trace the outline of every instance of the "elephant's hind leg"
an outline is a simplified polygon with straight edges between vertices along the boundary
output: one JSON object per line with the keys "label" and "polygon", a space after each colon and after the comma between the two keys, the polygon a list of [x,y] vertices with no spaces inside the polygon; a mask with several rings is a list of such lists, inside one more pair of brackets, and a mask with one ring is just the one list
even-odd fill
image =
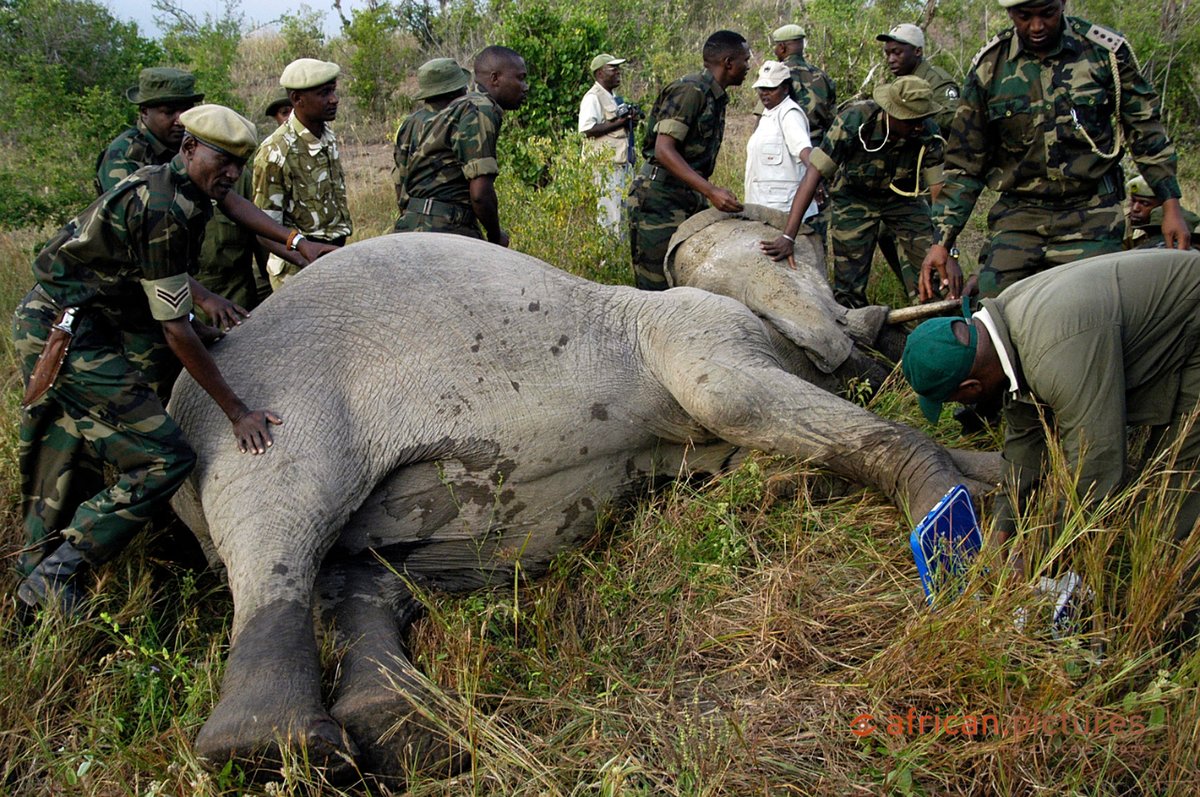
{"label": "elephant's hind leg", "polygon": [[320,703],[319,667],[310,606],[294,601],[278,600],[263,606],[244,623],[233,645],[222,685],[221,699],[196,738],[197,752],[219,768],[224,761],[233,760],[266,777],[279,770],[287,753],[324,768],[330,781],[342,781],[354,775],[353,760],[358,750]]}
{"label": "elephant's hind leg", "polygon": [[361,560],[350,562],[326,562],[318,584],[323,616],[331,625],[344,658],[330,714],[349,732],[360,750],[359,764],[363,773],[396,784],[416,774],[448,776],[462,770],[469,761],[469,754],[455,743],[445,724],[436,688],[411,664],[404,650],[403,633],[422,609],[400,578],[378,562]]}

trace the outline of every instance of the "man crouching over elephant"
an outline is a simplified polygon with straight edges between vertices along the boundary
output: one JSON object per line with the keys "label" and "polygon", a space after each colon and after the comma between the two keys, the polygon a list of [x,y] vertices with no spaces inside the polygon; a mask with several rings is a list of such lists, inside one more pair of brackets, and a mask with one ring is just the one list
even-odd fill
{"label": "man crouching over elephant", "polygon": [[[257,143],[251,123],[227,108],[208,104],[186,111],[181,118],[186,131],[179,154],[168,164],[144,167],[118,183],[62,229],[32,264],[37,283],[16,309],[12,336],[27,387],[20,429],[22,504],[27,542],[21,556],[18,595],[27,605],[58,609],[67,616],[82,612],[79,576],[86,569],[112,559],[169,499],[195,464],[195,454],[162,403],[181,364],[216,402],[231,424],[240,451],[261,454],[273,443],[268,427],[283,420],[268,410],[251,410],[225,381],[189,319],[193,306],[202,309],[223,328],[239,324],[246,310],[208,291],[191,277],[215,199],[230,217],[262,236],[286,243],[290,234],[231,190]],[[119,472],[116,483],[105,488],[103,468],[108,463]],[[302,241],[307,257],[318,257],[330,248]]]}

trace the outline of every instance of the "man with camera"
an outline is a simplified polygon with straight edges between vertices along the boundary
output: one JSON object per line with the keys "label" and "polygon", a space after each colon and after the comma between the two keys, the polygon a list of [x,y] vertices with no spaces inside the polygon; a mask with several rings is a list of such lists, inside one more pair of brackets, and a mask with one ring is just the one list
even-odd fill
{"label": "man with camera", "polygon": [[610,233],[619,234],[622,228],[623,200],[630,178],[634,159],[633,146],[633,125],[644,115],[637,106],[624,101],[613,93],[620,84],[620,65],[626,61],[603,52],[592,59],[589,68],[596,81],[582,98],[579,111],[578,130],[584,137],[584,153],[598,152],[604,155],[605,161],[596,174],[596,182],[602,188],[599,203],[599,223]]}

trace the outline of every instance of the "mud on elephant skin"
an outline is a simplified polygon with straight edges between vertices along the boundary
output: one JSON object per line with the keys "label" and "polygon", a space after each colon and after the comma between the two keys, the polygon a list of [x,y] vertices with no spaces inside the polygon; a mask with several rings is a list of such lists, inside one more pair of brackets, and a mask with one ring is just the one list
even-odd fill
{"label": "mud on elephant skin", "polygon": [[[177,385],[169,407],[199,455],[199,465],[174,500],[175,508],[227,574],[234,601],[231,651],[219,701],[196,741],[198,752],[216,766],[231,758],[265,765],[280,759],[280,742],[344,774],[357,770],[398,781],[415,768],[449,772],[465,760],[463,752],[414,709],[429,702],[430,686],[405,656],[404,635],[419,606],[403,580],[434,589],[465,590],[512,579],[517,561],[525,574],[538,576],[556,553],[590,538],[598,510],[661,474],[717,470],[744,448],[804,457],[847,479],[876,488],[918,516],[958,481],[972,483],[946,451],[915,430],[882,419],[791,373],[784,365],[802,360],[787,339],[734,299],[687,287],[656,293],[589,283],[522,254],[466,238],[431,234],[385,236],[339,250],[301,273],[212,351],[223,373],[239,394],[284,416],[266,456],[243,457],[232,443],[227,420],[202,390],[186,376]],[[312,610],[315,604],[342,652],[340,679],[329,707],[323,699]]]}

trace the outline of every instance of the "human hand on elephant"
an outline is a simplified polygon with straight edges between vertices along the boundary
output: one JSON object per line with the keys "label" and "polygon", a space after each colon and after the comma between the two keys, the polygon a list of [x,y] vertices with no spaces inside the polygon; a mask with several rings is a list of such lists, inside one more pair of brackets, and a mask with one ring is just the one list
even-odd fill
{"label": "human hand on elephant", "polygon": [[235,326],[240,325],[242,318],[249,317],[249,311],[232,301],[212,292],[206,290],[194,292],[194,301],[197,307],[205,313],[212,322],[213,326],[222,331],[227,331]]}
{"label": "human hand on elephant", "polygon": [[712,207],[723,212],[732,213],[743,211],[743,206],[734,193],[727,189],[719,187],[714,187],[707,197],[711,203]]}
{"label": "human hand on elephant", "polygon": [[508,234],[505,230],[501,229],[496,237],[490,237],[489,240],[492,243],[505,248],[508,248],[510,244],[510,239]]}
{"label": "human hand on elephant", "polygon": [[794,252],[794,241],[782,234],[772,240],[765,240],[760,242],[760,247],[765,254],[774,261],[781,261],[790,258]]}
{"label": "human hand on elephant", "polygon": [[324,255],[341,248],[332,244],[322,243],[304,239],[297,245],[296,250],[307,262],[304,265],[312,262]]}
{"label": "human hand on elephant", "polygon": [[274,443],[269,430],[269,425],[281,425],[284,419],[269,410],[248,410],[231,420],[238,443],[239,450],[243,453],[262,454]]}
{"label": "human hand on elephant", "polygon": [[[924,301],[939,297],[941,290],[947,290],[947,298],[956,299],[961,297],[963,286],[963,275],[956,258],[949,257],[949,251],[943,244],[934,244],[929,250],[922,264],[918,288],[919,300]],[[940,286],[934,287],[934,273],[935,269],[940,280]]]}

